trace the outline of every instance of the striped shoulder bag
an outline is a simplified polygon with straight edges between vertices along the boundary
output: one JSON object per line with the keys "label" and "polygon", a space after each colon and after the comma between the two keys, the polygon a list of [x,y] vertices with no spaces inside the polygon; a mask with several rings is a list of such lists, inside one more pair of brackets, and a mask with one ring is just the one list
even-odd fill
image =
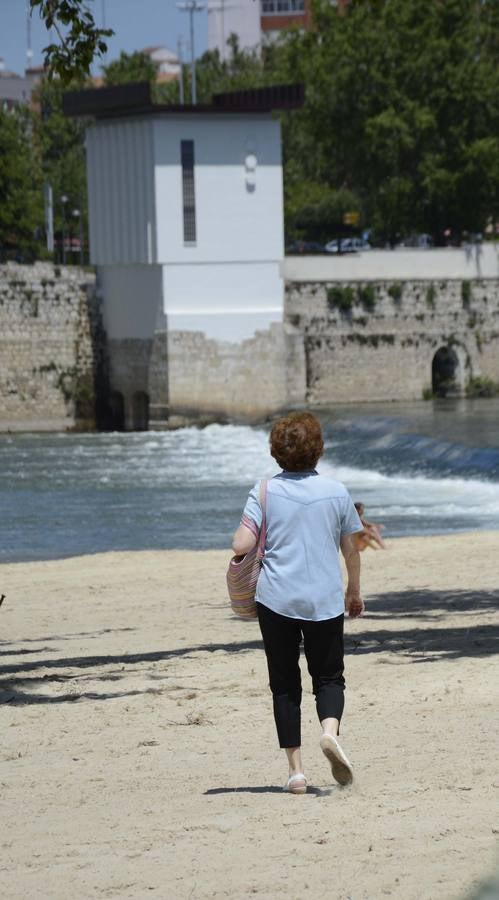
{"label": "striped shoulder bag", "polygon": [[239,617],[246,620],[256,619],[257,615],[255,596],[258,577],[260,572],[265,549],[266,533],[266,507],[267,481],[263,479],[260,483],[259,501],[262,511],[262,521],[258,541],[254,548],[243,556],[234,556],[230,561],[226,578],[232,611]]}

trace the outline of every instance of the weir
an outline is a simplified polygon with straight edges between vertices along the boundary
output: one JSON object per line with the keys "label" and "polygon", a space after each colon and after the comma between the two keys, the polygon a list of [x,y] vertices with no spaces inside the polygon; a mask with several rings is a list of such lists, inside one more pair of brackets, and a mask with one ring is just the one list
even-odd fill
{"label": "weir", "polygon": [[[63,430],[69,428],[141,429],[159,425],[158,398],[165,397],[163,427],[208,420],[205,404],[197,401],[191,385],[201,385],[207,396],[231,399],[231,409],[213,414],[212,418],[245,420],[249,404],[265,403],[280,390],[284,406],[335,405],[339,403],[418,400],[441,392],[463,395],[474,378],[499,382],[499,277],[494,277],[495,249],[486,247],[483,254],[488,274],[481,278],[427,279],[339,280],[334,260],[311,260],[285,260],[283,275],[295,275],[286,279],[283,322],[239,344],[209,340],[201,333],[187,331],[170,335],[168,344],[161,336],[152,344],[128,338],[111,343],[103,325],[102,300],[93,274],[75,267],[64,268],[45,263],[0,266],[0,430]],[[181,418],[168,417],[168,377],[176,372],[176,391],[191,399]],[[434,251],[421,252],[419,268],[431,269]],[[391,260],[398,261],[398,254],[383,254],[386,275]],[[110,361],[114,366],[114,385],[109,382]],[[460,251],[454,251],[454,273],[460,258]],[[298,280],[300,263],[308,279]],[[348,260],[351,268],[362,260]]]}

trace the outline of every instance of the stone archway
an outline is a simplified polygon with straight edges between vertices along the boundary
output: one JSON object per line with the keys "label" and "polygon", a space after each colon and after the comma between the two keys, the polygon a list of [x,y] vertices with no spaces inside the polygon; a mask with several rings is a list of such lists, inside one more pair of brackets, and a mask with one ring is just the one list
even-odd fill
{"label": "stone archway", "polygon": [[132,414],[133,420],[132,424],[133,430],[138,431],[147,430],[149,426],[149,397],[147,393],[143,391],[138,391],[133,395],[132,404]]}
{"label": "stone archway", "polygon": [[447,345],[438,349],[434,355],[432,362],[432,386],[433,394],[440,397],[453,396],[461,393],[460,365],[458,356],[454,348]]}
{"label": "stone archway", "polygon": [[109,426],[111,430],[120,431],[124,430],[125,424],[125,407],[123,394],[117,391],[112,391],[109,397]]}

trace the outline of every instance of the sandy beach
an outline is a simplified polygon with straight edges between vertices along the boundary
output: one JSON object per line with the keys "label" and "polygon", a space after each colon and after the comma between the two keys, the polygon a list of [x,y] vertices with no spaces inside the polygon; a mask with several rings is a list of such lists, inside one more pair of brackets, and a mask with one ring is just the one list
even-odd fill
{"label": "sandy beach", "polygon": [[304,758],[311,788],[305,797],[284,795],[285,755],[277,748],[265,660],[256,624],[240,622],[229,613],[224,580],[228,553],[179,551],[118,553],[0,567],[0,590],[7,598],[0,610],[0,679],[2,832],[0,866],[0,895],[4,898],[172,898],[333,898],[337,900],[375,900],[386,895],[411,900],[464,897],[497,865],[499,832],[498,707],[499,664],[499,532],[390,540],[387,551],[363,553],[363,591],[368,605],[364,619],[346,622],[347,701],[341,740],[355,767],[355,785],[344,790],[333,784],[318,745],[320,730],[306,672],[303,710]]}

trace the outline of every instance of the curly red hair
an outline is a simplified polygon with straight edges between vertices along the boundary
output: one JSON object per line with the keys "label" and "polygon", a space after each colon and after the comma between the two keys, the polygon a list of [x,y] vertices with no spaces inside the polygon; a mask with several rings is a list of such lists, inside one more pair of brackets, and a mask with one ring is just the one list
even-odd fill
{"label": "curly red hair", "polygon": [[279,419],[273,426],[270,437],[270,451],[272,456],[281,468],[288,471],[297,472],[315,468],[324,448],[321,425],[317,418],[308,412],[296,412]]}

